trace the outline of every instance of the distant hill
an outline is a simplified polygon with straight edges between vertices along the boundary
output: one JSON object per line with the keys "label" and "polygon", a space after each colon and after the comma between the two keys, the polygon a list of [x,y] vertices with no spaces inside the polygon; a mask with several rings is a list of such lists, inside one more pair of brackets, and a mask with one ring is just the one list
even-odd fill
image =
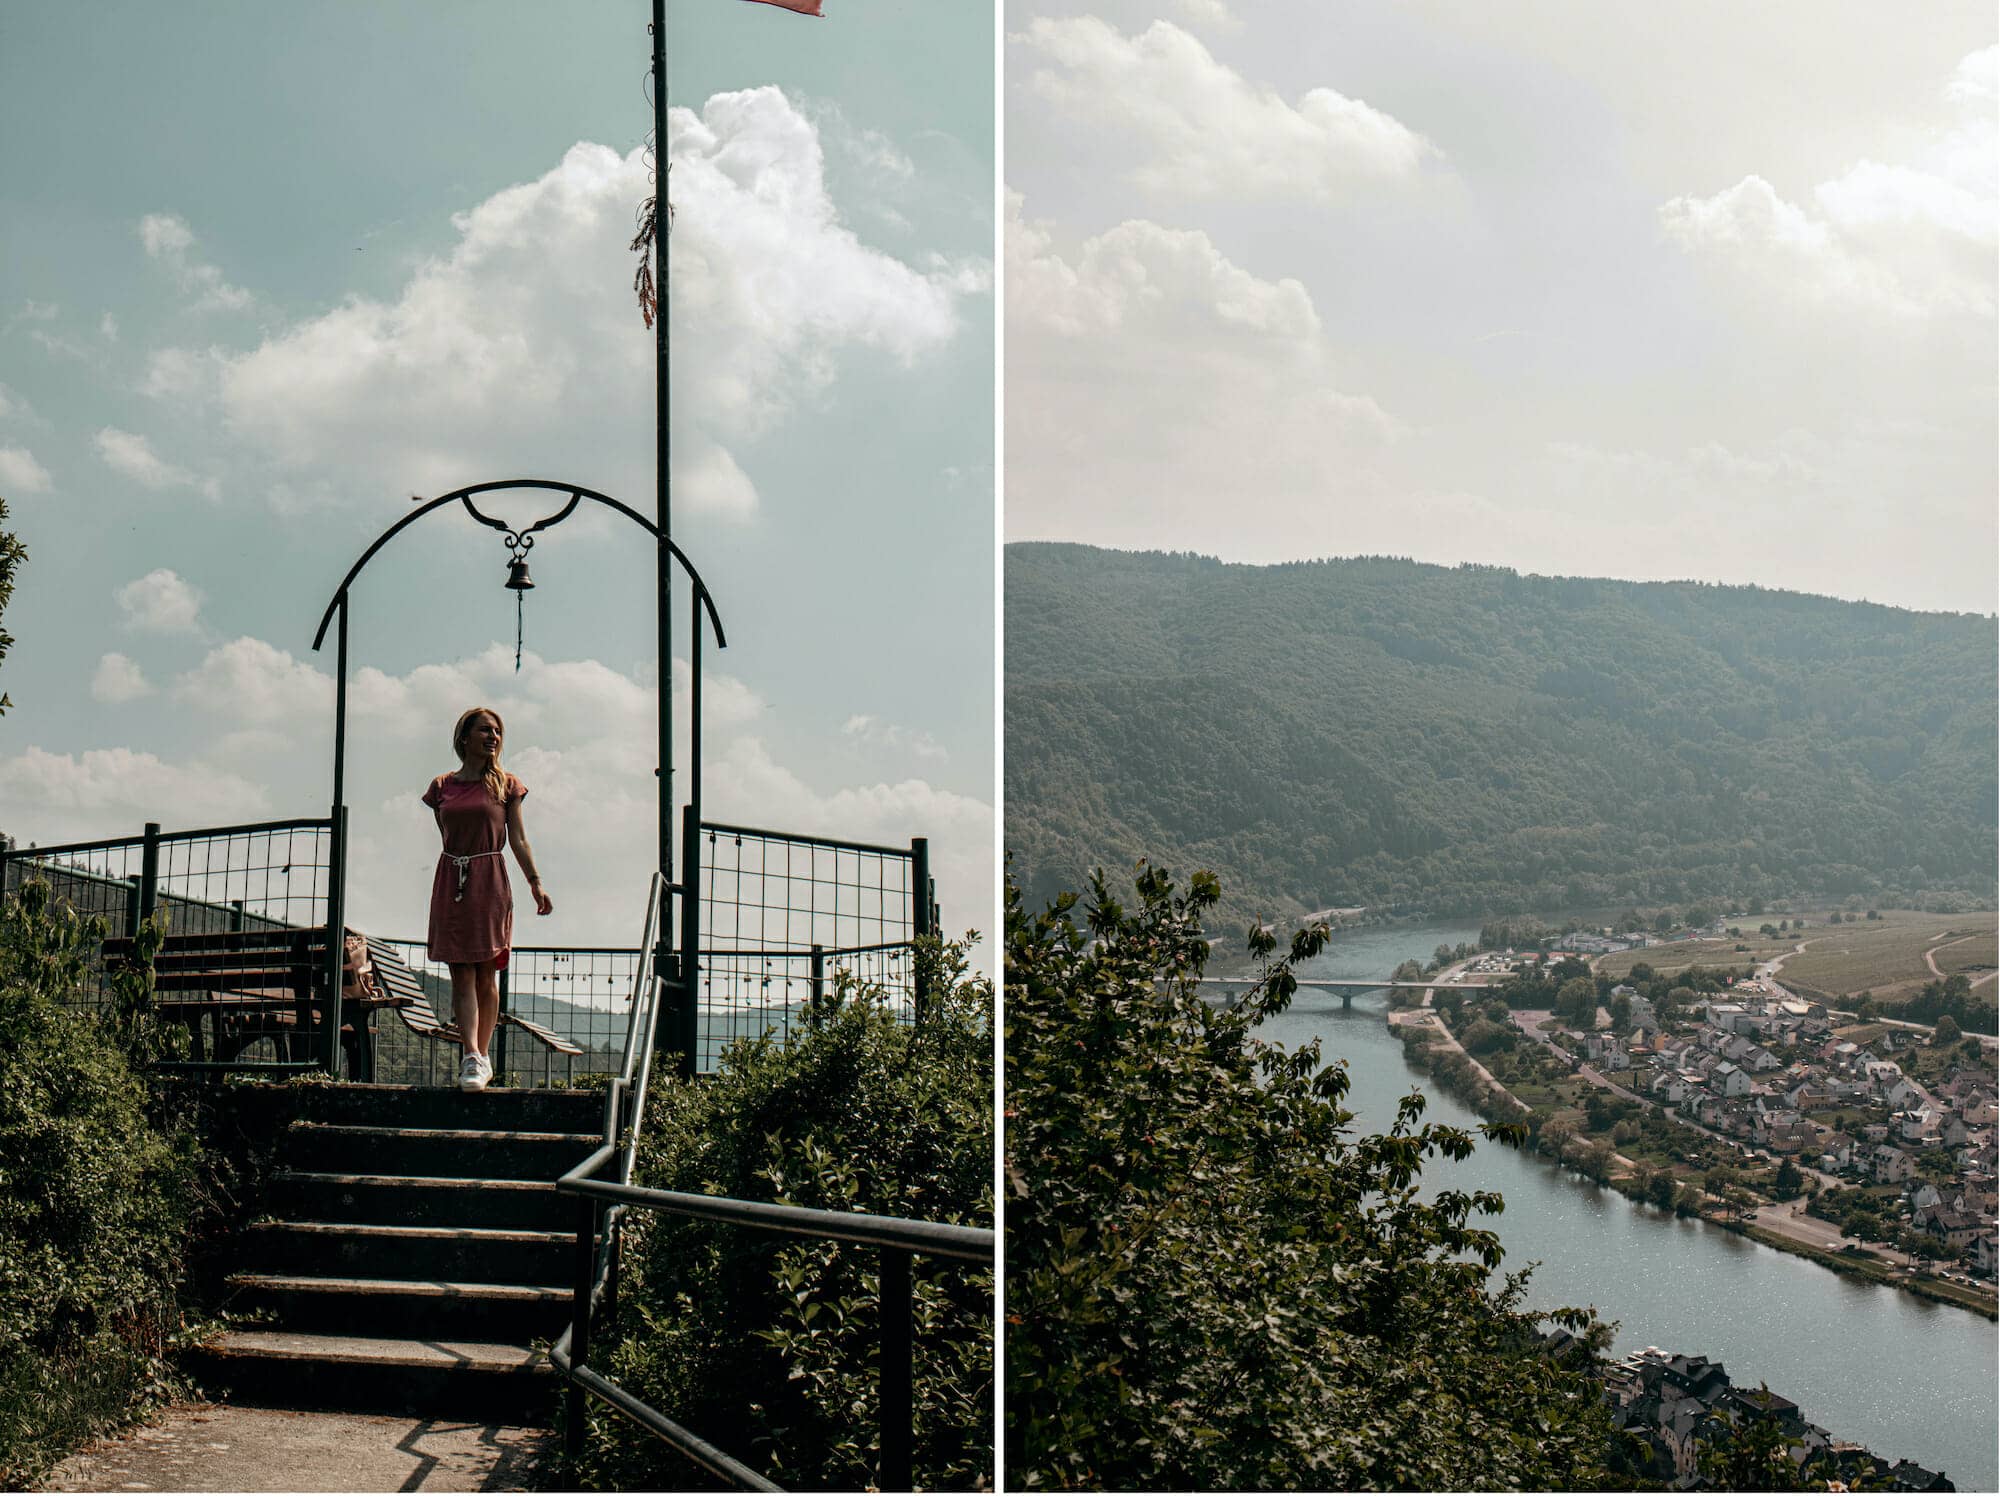
{"label": "distant hill", "polygon": [[1996,620],[1986,616],[1927,614],[1754,588],[1525,577],[1506,569],[1362,559],[1252,567],[1199,557],[1035,543],[1006,548],[1006,843],[1031,901],[1081,886],[1091,866],[1119,872],[1143,854],[1186,873],[1207,866],[1222,876],[1230,920],[1351,906],[1466,916],[1814,894],[1938,908],[1991,905],[1996,861]]}

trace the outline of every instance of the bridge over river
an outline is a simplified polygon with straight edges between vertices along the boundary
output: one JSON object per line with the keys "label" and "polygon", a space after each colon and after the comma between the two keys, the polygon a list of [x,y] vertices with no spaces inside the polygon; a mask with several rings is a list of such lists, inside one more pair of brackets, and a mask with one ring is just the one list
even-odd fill
{"label": "bridge over river", "polygon": [[[1351,1008],[1354,992],[1392,989],[1415,990],[1480,991],[1495,985],[1487,982],[1457,980],[1441,981],[1371,978],[1323,977],[1299,977],[1299,989],[1318,989],[1340,993],[1344,1008]],[[1196,979],[1202,986],[1241,991],[1253,986],[1259,979],[1249,977]]]}

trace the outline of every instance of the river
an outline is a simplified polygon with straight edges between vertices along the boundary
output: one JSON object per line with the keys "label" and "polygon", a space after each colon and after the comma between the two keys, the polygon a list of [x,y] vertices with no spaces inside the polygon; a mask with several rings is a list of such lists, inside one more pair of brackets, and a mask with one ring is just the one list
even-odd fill
{"label": "river", "polygon": [[[2000,1378],[1995,1325],[1976,1314],[1847,1277],[1700,1221],[1680,1220],[1569,1173],[1540,1157],[1483,1142],[1470,1159],[1458,1165],[1433,1160],[1426,1175],[1435,1185],[1501,1191],[1508,1209],[1491,1225],[1507,1249],[1504,1269],[1537,1262],[1528,1297],[1535,1306],[1588,1305],[1619,1325],[1614,1348],[1619,1355],[1651,1345],[1720,1360],[1737,1386],[1765,1385],[1798,1403],[1806,1418],[1891,1460],[1906,1458],[1945,1472],[1960,1490],[1994,1491],[2000,1478],[1996,1447]],[[1366,1127],[1386,1127],[1400,1097],[1416,1086],[1430,1099],[1425,1119],[1472,1127],[1478,1116],[1409,1067],[1385,1021],[1386,993],[1360,994],[1349,1011],[1331,994],[1302,990],[1290,1011],[1264,1026],[1264,1036],[1290,1046],[1319,1037],[1326,1058],[1349,1061],[1352,1087],[1347,1103]],[[1475,927],[1424,925],[1342,932],[1300,975],[1382,977],[1407,957],[1428,960],[1438,944],[1477,943]]]}

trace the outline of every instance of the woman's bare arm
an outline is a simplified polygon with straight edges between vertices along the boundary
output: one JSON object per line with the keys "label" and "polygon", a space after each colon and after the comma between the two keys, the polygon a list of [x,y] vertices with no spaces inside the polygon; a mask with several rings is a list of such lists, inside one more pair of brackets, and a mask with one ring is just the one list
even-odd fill
{"label": "woman's bare arm", "polygon": [[535,865],[532,850],[527,838],[523,824],[521,799],[508,802],[506,813],[509,843],[523,872],[527,876],[538,914],[547,915],[553,910],[553,903],[543,885]]}

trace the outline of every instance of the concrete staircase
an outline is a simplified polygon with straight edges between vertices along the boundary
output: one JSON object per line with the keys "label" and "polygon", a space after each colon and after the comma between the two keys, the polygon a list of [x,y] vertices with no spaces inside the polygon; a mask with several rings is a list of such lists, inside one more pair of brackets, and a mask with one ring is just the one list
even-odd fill
{"label": "concrete staircase", "polygon": [[252,1318],[203,1349],[194,1371],[206,1390],[229,1401],[275,1406],[546,1421],[553,1406],[554,1372],[530,1343],[557,1337],[568,1318],[577,1205],[553,1184],[601,1142],[601,1094],[506,1088],[466,1094],[452,1089],[342,1083],[336,1086],[263,1088],[247,1114],[277,1142],[268,1214],[241,1235],[228,1282],[228,1311]]}

